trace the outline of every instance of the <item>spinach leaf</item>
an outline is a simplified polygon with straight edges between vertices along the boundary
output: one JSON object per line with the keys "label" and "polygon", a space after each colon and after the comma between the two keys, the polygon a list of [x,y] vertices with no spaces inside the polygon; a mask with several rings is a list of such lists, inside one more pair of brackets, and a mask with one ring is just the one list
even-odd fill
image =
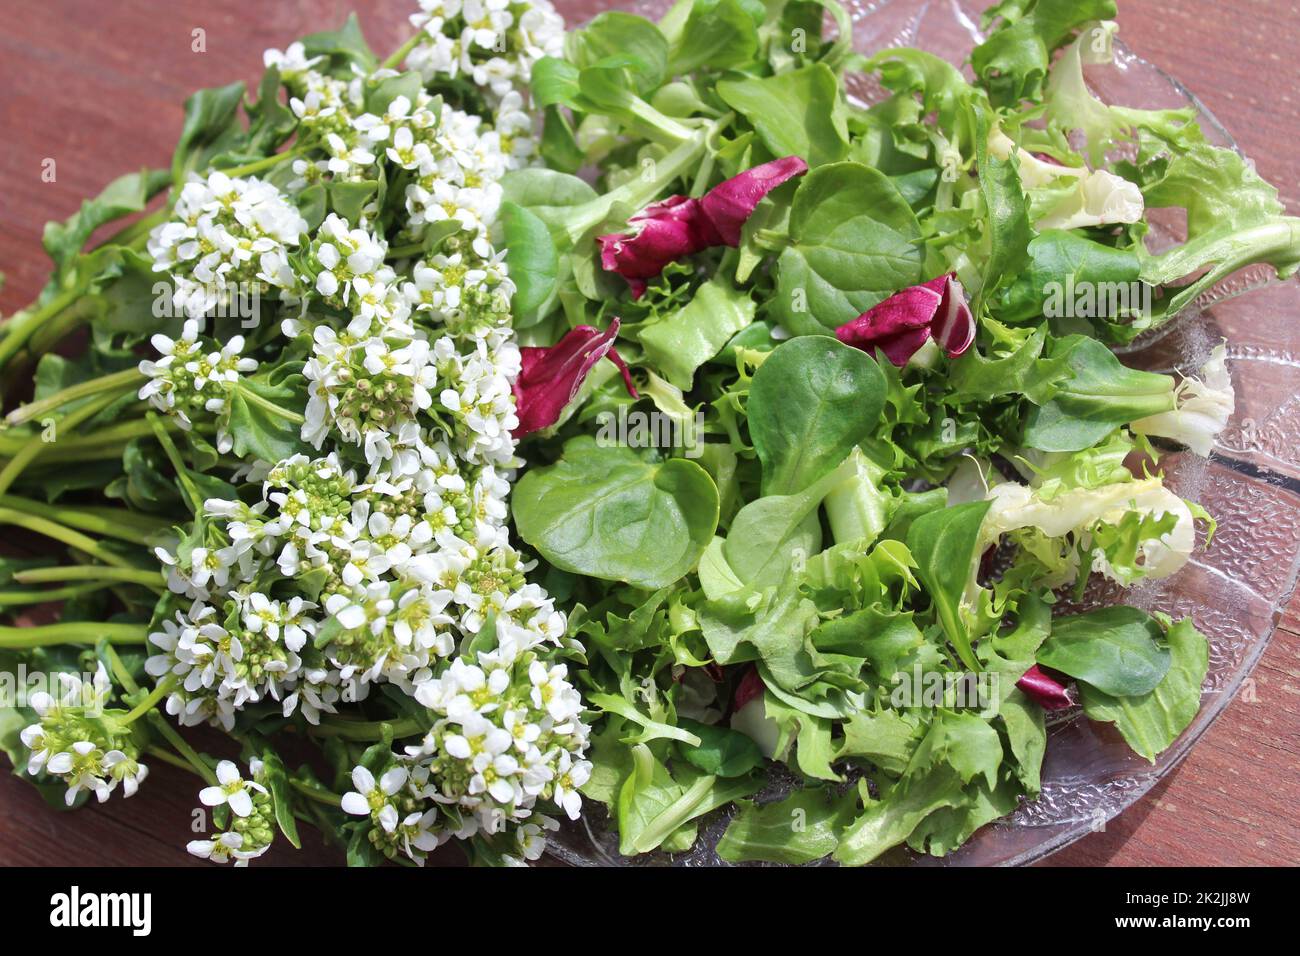
{"label": "spinach leaf", "polygon": [[713,535],[718,519],[718,491],[711,478],[700,466],[683,458],[654,463],[626,447],[601,447],[588,435],[567,442],[562,459],[552,466],[530,471],[521,479],[511,500],[519,536],[558,568],[606,580],[621,581],[651,590],[671,584],[694,568]]}
{"label": "spinach leaf", "polygon": [[769,306],[780,323],[797,334],[826,334],[897,292],[920,281],[922,264],[921,233],[915,215],[888,175],[856,163],[838,163],[817,168],[805,175],[793,199],[789,229],[791,244],[782,251],[777,262],[777,290]]}
{"label": "spinach leaf", "polygon": [[1000,705],[999,716],[1005,730],[1010,752],[1016,763],[1016,775],[1030,797],[1038,796],[1041,786],[1041,767],[1046,748],[1047,739],[1044,710],[1031,701],[1018,689],[1013,689],[1011,693]]}
{"label": "spinach leaf", "polygon": [[776,157],[799,155],[814,167],[843,160],[849,148],[844,104],[836,75],[824,64],[818,63],[801,69],[765,78],[745,77],[718,81],[717,94],[731,108],[745,117],[754,128],[764,145]]}
{"label": "spinach leaf", "polygon": [[938,619],[964,665],[972,671],[982,670],[972,650],[968,626],[963,616],[961,604],[967,588],[973,582],[980,555],[980,529],[991,502],[981,501],[954,506],[920,515],[908,530],[906,542],[917,564],[917,575],[934,605]]}
{"label": "spinach leaf", "polygon": [[679,744],[677,749],[684,759],[693,766],[707,773],[726,778],[743,776],[763,764],[764,758],[758,746],[750,737],[724,726],[710,725],[687,718],[678,718],[678,726],[699,738],[698,745],[693,746],[688,743]]}
{"label": "spinach leaf", "polygon": [[701,68],[721,71],[746,65],[753,60],[758,50],[759,38],[754,20],[738,0],[693,0],[685,25],[672,50],[669,72],[674,75],[690,73]]}
{"label": "spinach leaf", "polygon": [[1031,447],[1048,452],[1075,452],[1091,447],[1119,426],[1175,407],[1174,382],[1170,376],[1127,368],[1105,345],[1094,339],[1081,336],[1071,336],[1058,342],[1053,351],[1053,358],[1064,355],[1070,370],[1069,375],[1056,382],[1056,395],[1044,405],[1031,409],[1026,421],[1024,442]]}
{"label": "spinach leaf", "polygon": [[558,255],[546,225],[538,216],[514,202],[504,202],[500,212],[508,272],[517,289],[512,301],[516,328],[528,327],[541,318],[541,309],[554,295],[559,265]]}
{"label": "spinach leaf", "polygon": [[762,494],[767,495],[790,495],[804,490],[844,461],[851,450],[875,431],[885,397],[886,381],[875,361],[867,354],[828,337],[800,337],[784,343],[771,353],[754,375],[747,407],[752,440],[763,469]]}
{"label": "spinach leaf", "polygon": [[1037,652],[1037,661],[1115,697],[1132,697],[1148,693],[1160,683],[1170,668],[1171,652],[1160,643],[1163,633],[1156,619],[1136,608],[1121,605],[1054,619],[1050,635]]}
{"label": "spinach leaf", "polygon": [[1134,696],[1113,696],[1085,683],[1080,686],[1083,711],[1090,719],[1114,723],[1134,751],[1154,763],[1156,756],[1170,746],[1194,719],[1200,707],[1202,685],[1208,668],[1208,642],[1188,618],[1168,627],[1165,637],[1170,650],[1170,666],[1162,680],[1149,692]]}
{"label": "spinach leaf", "polygon": [[639,64],[634,76],[634,86],[638,93],[644,94],[652,91],[662,84],[668,73],[668,42],[656,25],[643,17],[611,9],[598,15],[584,27],[567,35],[565,42],[567,59],[581,70],[612,56],[627,55],[636,59]]}
{"label": "spinach leaf", "polygon": [[597,192],[587,183],[578,177],[538,167],[532,167],[507,173],[501,180],[504,202],[511,202],[528,210],[544,222],[554,235],[567,223],[570,209],[597,198]]}
{"label": "spinach leaf", "polygon": [[[1003,301],[995,311],[999,319],[1006,322],[1036,321],[1052,308],[1054,297],[1062,307],[1077,301],[1076,290],[1089,290],[1108,285],[1125,286],[1138,281],[1141,265],[1137,254],[1130,250],[1113,248],[1086,238],[1073,231],[1049,230],[1038,235],[1027,246],[1028,266],[1005,290]],[[1076,309],[1078,315],[1087,315],[1098,311],[1094,309]],[[1120,318],[1100,314],[1098,318]],[[1063,307],[1058,315],[1066,314]],[[1099,302],[1093,306],[1105,306]]]}

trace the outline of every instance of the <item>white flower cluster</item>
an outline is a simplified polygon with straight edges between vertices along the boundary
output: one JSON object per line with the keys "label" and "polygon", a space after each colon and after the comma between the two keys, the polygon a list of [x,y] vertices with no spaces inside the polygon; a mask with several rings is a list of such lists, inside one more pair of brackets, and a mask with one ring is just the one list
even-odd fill
{"label": "white flower cluster", "polygon": [[462,839],[476,835],[506,843],[499,849],[508,859],[536,859],[544,846],[544,831],[555,828],[554,820],[537,811],[541,801],[577,820],[582,804],[578,789],[590,778],[592,764],[583,758],[590,728],[579,719],[584,706],[578,691],[568,682],[565,664],[549,666],[535,654],[536,640],[516,631],[492,651],[479,653],[474,664],[457,657],[439,677],[420,683],[415,695],[435,716],[435,723],[421,742],[392,757],[393,765],[377,781],[366,767],[357,767],[352,778],[357,790],[344,796],[344,811],[373,819],[372,842],[388,855],[399,849],[416,860],[452,835]]}
{"label": "white flower cluster", "polygon": [[175,286],[173,303],[192,318],[201,318],[217,306],[228,306],[232,297],[259,294],[263,285],[292,292],[296,281],[288,260],[288,250],[296,245],[308,226],[296,207],[275,187],[255,177],[239,178],[215,170],[205,178],[196,175],[182,187],[174,208],[174,220],[156,227],[149,236],[148,250],[153,259],[155,271],[167,271]]}
{"label": "white flower cluster", "polygon": [[193,427],[193,417],[203,413],[214,417],[217,428],[217,447],[223,453],[230,451],[233,443],[229,428],[230,396],[238,386],[241,375],[256,371],[258,362],[241,354],[245,344],[243,336],[233,336],[217,349],[216,343],[205,345],[199,334],[200,320],[188,319],[184,323],[181,335],[174,340],[161,333],[153,335],[150,342],[160,354],[159,360],[142,360],[137,368],[150,380],[138,391],[138,397],[172,417],[187,431]]}
{"label": "white flower cluster", "polygon": [[261,760],[253,759],[249,763],[250,780],[243,780],[236,765],[230,760],[219,761],[215,771],[217,783],[200,791],[199,800],[207,808],[226,808],[229,814],[226,827],[204,839],[191,841],[187,846],[188,852],[198,857],[221,863],[233,861],[236,867],[248,866],[249,861],[262,855],[269,849],[275,830],[274,806],[268,787],[262,782],[264,767]]}
{"label": "white flower cluster", "polygon": [[92,680],[84,681],[75,674],[63,673],[58,674],[61,690],[58,699],[45,692],[34,693],[29,702],[41,720],[21,731],[21,741],[30,751],[27,772],[34,776],[42,772],[60,778],[67,786],[65,801],[70,807],[82,791],[92,792],[100,802],[105,802],[120,782],[126,797],[133,796],[149,769],[138,761],[138,751],[127,728],[117,724],[103,713],[112,687],[101,663]]}
{"label": "white flower cluster", "polygon": [[427,83],[443,77],[465,76],[484,91],[491,106],[496,107],[510,96],[525,91],[533,64],[546,55],[559,56],[563,52],[564,21],[548,0],[534,0],[524,3],[507,0],[420,0],[421,13],[411,16],[412,23],[425,31],[426,36],[408,57],[406,65],[421,72]]}
{"label": "white flower cluster", "polygon": [[[237,497],[207,499],[187,535],[155,553],[168,569],[168,588],[189,603],[174,606],[149,637],[148,674],[170,682],[165,709],[185,726],[211,721],[231,730],[241,709],[259,704],[316,724],[369,695],[373,684],[388,683],[430,709],[429,734],[389,768],[358,769],[344,809],[373,818],[370,839],[380,851],[417,860],[447,838],[511,832],[510,858],[535,858],[550,822],[534,809],[541,801],[575,817],[588,772],[581,697],[551,660],[567,629],[550,596],[525,576],[533,565],[509,543],[506,501],[516,459],[513,384],[521,366],[509,309],[515,286],[489,236],[501,199],[500,178],[536,152],[518,84],[538,57],[558,49],[564,27],[548,4],[471,1],[421,15],[427,37],[409,58],[414,67],[451,17],[468,51],[455,75],[481,85],[487,118],[453,109],[427,89],[383,101],[378,94],[394,71],[332,75],[299,44],[265,54],[287,88],[300,127],[287,194],[301,201],[306,188],[352,182],[405,183],[404,192],[384,202],[375,197],[347,218],[336,209],[308,231],[288,199],[263,182],[212,176],[178,206],[178,222],[159,228],[152,249],[157,267],[187,277],[209,248],[182,246],[204,214],[262,254],[257,266],[284,291],[280,339],[259,343],[258,357],[275,368],[291,361],[307,385],[299,438],[316,452],[247,463],[236,473]],[[151,378],[140,394],[188,425],[199,410],[216,416],[220,450],[227,450],[231,392],[246,388],[254,405],[260,395],[238,377],[258,368],[237,336],[215,351],[199,339],[202,324],[188,323],[180,339],[154,338],[161,357],[140,367]],[[255,785],[245,789],[232,766],[225,770],[236,826],[190,847],[202,856],[247,862],[270,842],[254,818],[271,799]],[[262,250],[254,236],[287,215],[242,215],[246,197],[293,211],[295,230],[281,229],[279,248]],[[489,30],[507,37],[503,51],[484,41]],[[451,74],[420,69],[432,88]]]}

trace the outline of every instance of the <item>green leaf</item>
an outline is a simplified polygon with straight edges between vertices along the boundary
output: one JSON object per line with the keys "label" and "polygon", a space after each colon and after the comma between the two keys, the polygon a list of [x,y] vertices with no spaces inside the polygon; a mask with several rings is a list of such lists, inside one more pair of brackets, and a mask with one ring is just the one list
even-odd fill
{"label": "green leaf", "polygon": [[1095,445],[1119,426],[1175,407],[1174,379],[1170,376],[1127,368],[1101,341],[1081,336],[1071,336],[1054,344],[1052,358],[1065,356],[1070,370],[1069,375],[1057,382],[1055,396],[1045,404],[1031,410],[1027,418],[1024,440],[1028,446],[1047,452],[1076,452]]}
{"label": "green leaf", "polygon": [[[567,60],[581,70],[614,55],[626,55],[634,58],[640,63],[635,75],[637,93],[646,94],[661,85],[667,74],[668,42],[655,24],[643,17],[611,9],[599,14],[584,27],[569,34],[565,42]],[[562,102],[552,98],[544,102]]]}
{"label": "green leaf", "polygon": [[237,456],[254,455],[263,461],[277,462],[296,454],[310,452],[310,448],[301,440],[300,433],[305,397],[301,390],[287,385],[274,386],[266,382],[251,378],[242,378],[229,395],[230,410],[229,431],[233,441],[233,451]]}
{"label": "green leaf", "polygon": [[813,167],[842,160],[847,155],[848,145],[844,104],[836,75],[824,64],[819,63],[801,69],[765,78],[746,77],[719,81],[716,88],[719,97],[749,121],[768,150],[776,157],[795,155],[803,157]]}
{"label": "green leaf", "polygon": [[870,862],[892,847],[903,843],[931,813],[946,807],[963,807],[972,801],[965,789],[976,775],[993,785],[1003,754],[999,735],[988,723],[970,714],[941,712],[935,719],[913,755],[901,780],[878,800],[871,801],[860,816],[844,832],[834,856],[837,861],[849,865],[862,865]]}
{"label": "green leaf", "polygon": [[578,177],[538,167],[509,172],[501,180],[504,202],[511,202],[528,210],[543,221],[551,231],[553,236],[567,224],[572,208],[597,198],[597,192],[587,183]]}
{"label": "green leaf", "polygon": [[794,865],[809,863],[834,853],[839,841],[839,835],[856,814],[856,791],[850,790],[838,797],[829,789],[805,788],[794,792],[784,799],[760,805],[747,801],[737,801],[739,811],[715,847],[719,857],[730,862],[762,861]]}
{"label": "green leaf", "polygon": [[1041,787],[1041,767],[1047,744],[1045,717],[1043,709],[1031,701],[1017,688],[1013,688],[1012,692],[1000,705],[999,716],[1005,730],[1010,751],[1016,762],[1016,774],[1030,798],[1037,796]]}
{"label": "green leaf", "polygon": [[737,289],[720,273],[702,286],[685,306],[659,320],[640,329],[637,336],[650,362],[674,385],[684,390],[691,389],[696,370],[715,356],[738,333],[750,325],[755,315],[756,305],[747,293]]}
{"label": "green leaf", "polygon": [[[1113,248],[1091,240],[1072,231],[1049,230],[1038,235],[1027,245],[1028,267],[1006,289],[1004,302],[993,309],[998,318],[1007,322],[1039,321],[1043,315],[1090,315],[1105,307],[1106,302],[1094,302],[1094,309],[1075,308],[1080,291],[1108,287],[1126,287],[1139,280],[1140,264],[1137,254],[1130,250]],[[1118,318],[1099,313],[1096,318]]]}
{"label": "green leaf", "polygon": [[293,803],[292,788],[282,760],[274,749],[265,749],[262,755],[262,762],[273,804],[275,818],[282,833],[295,848],[301,848],[301,842],[297,830],[297,823],[293,813]]}
{"label": "green leaf", "polygon": [[378,63],[363,34],[356,13],[350,13],[343,27],[335,31],[324,31],[302,37],[306,57],[328,56],[332,67],[356,65],[366,74],[373,72]]}
{"label": "green leaf", "polygon": [[701,771],[725,778],[740,777],[763,765],[764,759],[759,747],[750,737],[724,726],[710,725],[686,718],[679,718],[678,725],[696,736],[700,740],[699,745],[679,744],[678,751],[687,762]]}
{"label": "green leaf", "polygon": [[777,290],[769,306],[780,323],[797,334],[826,334],[900,290],[921,281],[922,252],[920,228],[912,211],[891,180],[881,172],[855,163],[839,163],[818,168],[804,176],[793,200],[789,228],[792,244],[783,250],[777,261]]}
{"label": "green leaf", "polygon": [[977,168],[986,217],[986,233],[990,246],[989,256],[984,265],[977,305],[991,298],[1004,281],[1015,277],[1023,270],[1028,258],[1028,246],[1034,235],[1029,219],[1028,206],[1014,159],[1001,160],[988,151],[988,113],[982,106],[976,106],[976,138]]}
{"label": "green leaf", "polygon": [[752,440],[763,468],[763,495],[790,495],[804,490],[841,464],[852,449],[876,431],[885,395],[885,379],[875,361],[865,353],[825,336],[808,336],[787,341],[770,354],[754,375],[747,407]]}
{"label": "green leaf", "polygon": [[244,141],[245,133],[238,119],[238,111],[245,93],[245,84],[241,81],[224,86],[199,90],[186,100],[184,124],[173,156],[172,179],[177,184],[183,183],[189,172],[202,170],[210,164],[212,158],[235,149]]}
{"label": "green leaf", "polygon": [[500,213],[508,273],[517,288],[511,304],[516,316],[515,327],[527,327],[532,319],[538,318],[540,309],[554,295],[559,264],[557,252],[545,223],[535,214],[513,202],[502,203]]}
{"label": "green leaf", "polygon": [[1011,395],[1023,395],[1036,404],[1046,404],[1057,391],[1057,383],[1069,374],[1065,356],[1046,358],[1042,355],[1048,336],[1046,327],[1038,327],[1015,351],[988,359],[974,348],[952,362],[948,383],[951,390],[949,400],[955,403],[974,401],[988,402]]}
{"label": "green leaf", "polygon": [[46,223],[43,236],[43,245],[54,261],[56,273],[60,273],[82,249],[93,232],[101,226],[121,217],[143,210],[150,199],[169,184],[170,178],[166,170],[145,170],[119,177],[111,182],[93,199],[83,200],[80,210],[62,223]]}
{"label": "green leaf", "polygon": [[713,535],[718,520],[719,494],[710,476],[698,465],[682,458],[652,463],[626,447],[599,447],[591,437],[585,436],[567,442],[562,459],[554,465],[528,472],[521,480],[512,499],[518,534],[558,568],[606,580],[622,581],[651,590],[671,584],[694,568]]}
{"label": "green leaf", "polygon": [[1163,634],[1157,621],[1139,609],[1121,605],[1054,619],[1050,635],[1037,652],[1037,661],[1115,697],[1130,697],[1144,694],[1155,688],[1170,670],[1171,651],[1160,644]]}
{"label": "green leaf", "polygon": [[1170,746],[1194,719],[1200,707],[1202,685],[1208,668],[1208,642],[1188,618],[1168,627],[1165,637],[1170,650],[1170,666],[1163,679],[1150,692],[1135,696],[1112,696],[1086,683],[1080,685],[1082,703],[1085,715],[1091,719],[1113,723],[1134,751],[1154,763],[1156,756]]}
{"label": "green leaf", "polygon": [[991,502],[982,501],[954,506],[922,515],[913,522],[907,533],[907,545],[917,564],[917,575],[934,605],[939,621],[965,666],[974,672],[981,669],[972,651],[969,630],[962,612],[962,600],[968,586],[974,580],[976,567],[980,558],[981,527]]}
{"label": "green leaf", "polygon": [[719,71],[741,67],[751,62],[757,54],[759,43],[758,32],[754,21],[738,0],[693,0],[684,28],[673,47],[669,69],[670,74],[675,75],[690,73],[702,68]]}
{"label": "green leaf", "polygon": [[758,788],[759,783],[743,778],[723,782],[713,776],[700,774],[689,767],[678,770],[682,783],[675,779],[643,743],[632,748],[632,771],[624,782],[618,797],[617,816],[621,853],[629,856],[650,851],[658,847],[691,821],[719,806],[748,795]]}

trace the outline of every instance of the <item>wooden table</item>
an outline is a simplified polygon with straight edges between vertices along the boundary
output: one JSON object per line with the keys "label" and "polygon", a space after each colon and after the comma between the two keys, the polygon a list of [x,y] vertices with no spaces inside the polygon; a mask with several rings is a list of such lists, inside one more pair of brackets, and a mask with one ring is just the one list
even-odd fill
{"label": "wooden table", "polygon": [[[0,153],[0,265],[6,274],[0,308],[6,314],[26,304],[44,283],[48,267],[39,242],[44,222],[65,217],[114,177],[141,166],[166,166],[181,123],[181,101],[196,88],[260,76],[262,50],[307,33],[339,26],[352,4],[344,0],[256,3],[246,0],[113,0],[47,0],[10,9],[0,41],[0,122],[6,141]],[[1051,864],[1297,864],[1300,858],[1300,605],[1293,602],[1254,676],[1256,702],[1234,701],[1174,775],[1110,825],[1051,858]],[[1300,4],[1264,0],[1121,0],[1122,36],[1133,49],[1188,83],[1257,162],[1260,173],[1283,190],[1291,214],[1300,214],[1300,72],[1294,61],[1300,42]],[[0,864],[184,864],[191,809],[197,805],[194,779],[160,765],[138,796],[67,815],[49,811],[29,785],[0,773]],[[390,50],[406,33],[405,17],[416,5],[406,0],[368,0],[361,21],[375,49]],[[337,853],[311,844],[299,854],[277,849],[263,863],[337,863]],[[56,161],[56,181],[44,183],[40,172],[47,157]]]}

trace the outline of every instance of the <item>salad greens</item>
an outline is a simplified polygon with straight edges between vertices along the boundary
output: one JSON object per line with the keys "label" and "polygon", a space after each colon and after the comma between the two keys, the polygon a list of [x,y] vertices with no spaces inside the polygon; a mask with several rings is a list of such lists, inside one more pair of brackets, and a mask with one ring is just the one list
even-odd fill
{"label": "salad greens", "polygon": [[[612,10],[569,32],[547,0],[452,4],[421,0],[413,36],[385,59],[371,51],[355,21],[265,54],[266,72],[251,97],[241,82],[193,94],[168,167],[124,175],[43,236],[53,275],[35,303],[0,324],[0,371],[32,391],[0,420],[0,523],[49,540],[65,555],[0,559],[0,668],[46,676],[49,687],[0,710],[0,749],[57,806],[135,793],[157,760],[193,773],[210,832],[187,847],[197,857],[243,865],[313,824],[356,865],[417,864],[451,840],[476,864],[536,860],[562,815],[614,831],[619,854],[702,852],[729,861],[866,863],[910,851],[943,856],[1041,792],[1050,713],[1078,707],[1152,762],[1196,719],[1210,650],[1194,624],[1147,608],[1147,595],[1097,609],[1097,592],[1174,575],[1214,538],[1214,518],[1166,485],[1160,459],[1171,447],[1209,456],[1236,403],[1222,344],[1190,375],[1129,369],[1113,350],[1171,322],[1238,268],[1265,263],[1285,279],[1300,269],[1300,226],[1244,158],[1207,141],[1192,109],[1145,110],[1101,103],[1085,76],[1112,63],[1115,0],[998,0],[982,17],[983,40],[960,65],[912,48],[855,53],[849,15],[837,0],[678,0],[658,22]],[[229,735],[227,758],[198,752],[180,730],[204,723]],[[1151,209],[1186,219],[1183,242],[1153,241]],[[57,602],[57,622],[33,626],[24,609]],[[55,347],[84,328],[83,354],[64,358]],[[291,766],[279,746],[290,738],[313,758]],[[866,74],[870,103],[848,94]]]}
{"label": "salad greens", "polygon": [[[1297,224],[1237,154],[1207,144],[1190,110],[1147,111],[1104,105],[1087,90],[1082,71],[1110,62],[1115,3],[1009,0],[985,14],[986,41],[970,54],[975,80],[922,50],[888,49],[868,59],[850,51],[847,19],[836,4],[679,1],[659,24],[612,12],[571,33],[564,56],[538,64],[564,91],[545,94],[556,169],[595,168],[595,198],[574,184],[577,208],[556,209],[558,190],[532,190],[529,170],[507,176],[506,194],[547,222],[559,265],[548,304],[522,336],[548,344],[572,327],[620,322],[616,346],[645,390],[633,398],[608,371],[585,381],[562,418],[521,446],[529,465],[514,498],[515,529],[571,599],[570,633],[589,649],[583,692],[604,703],[586,796],[605,804],[624,854],[692,848],[704,810],[735,803],[716,853],[726,861],[868,863],[900,845],[941,856],[1039,792],[1047,713],[1081,703],[1088,718],[1112,723],[1134,750],[1152,761],[1197,714],[1208,643],[1192,624],[1127,606],[1069,613],[1092,577],[1127,585],[1175,573],[1214,532],[1211,517],[1163,486],[1153,435],[1206,454],[1233,410],[1232,388],[1220,347],[1195,377],[1127,369],[1111,349],[1171,320],[1217,280],[1247,263],[1270,262],[1285,277],[1300,265]],[[589,437],[603,415],[681,417],[699,413],[703,428],[652,448],[601,448]],[[1185,209],[1187,242],[1158,254],[1148,251],[1146,209]],[[750,191],[735,239],[709,239],[708,197]],[[786,797],[752,797],[769,775],[759,758],[784,764],[796,781]],[[846,95],[847,75],[874,73],[884,93],[868,106]],[[698,464],[662,497],[658,468]],[[797,159],[808,168],[769,186],[767,169]],[[806,46],[790,50],[785,34],[796,23],[810,32]],[[839,26],[823,35],[824,10]]]}

